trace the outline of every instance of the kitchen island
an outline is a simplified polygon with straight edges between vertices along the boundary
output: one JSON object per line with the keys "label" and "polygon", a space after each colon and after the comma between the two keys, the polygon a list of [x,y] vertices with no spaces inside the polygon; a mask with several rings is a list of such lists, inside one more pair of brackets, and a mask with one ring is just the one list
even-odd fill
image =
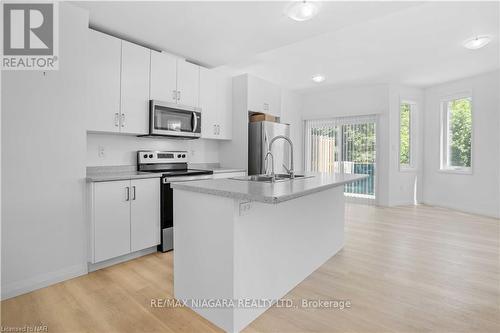
{"label": "kitchen island", "polygon": [[344,204],[343,185],[367,177],[363,175],[321,174],[312,174],[305,177],[271,183],[230,179],[206,180],[172,184],[174,195],[174,296],[199,314],[228,332],[239,332],[341,249],[344,244]]}

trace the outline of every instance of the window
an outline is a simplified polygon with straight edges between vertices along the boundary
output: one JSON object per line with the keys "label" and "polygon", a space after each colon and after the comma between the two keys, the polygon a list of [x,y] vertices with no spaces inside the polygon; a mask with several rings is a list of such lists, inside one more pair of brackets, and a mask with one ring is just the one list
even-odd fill
{"label": "window", "polygon": [[412,129],[413,115],[415,107],[413,103],[407,102],[402,102],[400,105],[400,113],[399,117],[400,121],[400,128],[399,137],[400,141],[399,146],[399,155],[400,169],[410,169],[414,167],[413,148],[413,133]]}
{"label": "window", "polygon": [[357,174],[368,174],[368,178],[345,185],[344,190],[345,195],[351,198],[361,199],[371,201],[375,200],[376,170],[376,116],[359,116],[355,117],[347,117],[319,120],[305,120],[305,165],[306,171],[317,172]]}
{"label": "window", "polygon": [[441,169],[446,171],[467,172],[471,172],[472,142],[472,103],[470,97],[462,97],[455,99],[447,100],[443,102],[441,139],[442,137],[441,154]]}

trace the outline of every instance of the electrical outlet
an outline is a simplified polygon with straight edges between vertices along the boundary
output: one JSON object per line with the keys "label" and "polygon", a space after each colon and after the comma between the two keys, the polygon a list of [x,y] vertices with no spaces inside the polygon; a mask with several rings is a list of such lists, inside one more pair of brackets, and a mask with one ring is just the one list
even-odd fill
{"label": "electrical outlet", "polygon": [[98,147],[98,154],[99,158],[104,158],[105,156],[105,147],[100,145]]}
{"label": "electrical outlet", "polygon": [[245,202],[240,202],[239,207],[239,214],[240,216],[247,215],[251,209],[251,202],[249,201]]}

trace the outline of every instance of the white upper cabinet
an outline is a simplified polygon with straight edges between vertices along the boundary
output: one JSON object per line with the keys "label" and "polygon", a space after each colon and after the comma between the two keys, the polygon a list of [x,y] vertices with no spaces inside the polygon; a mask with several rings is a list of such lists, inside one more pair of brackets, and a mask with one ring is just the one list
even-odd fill
{"label": "white upper cabinet", "polygon": [[232,79],[229,77],[218,75],[216,80],[217,100],[217,126],[218,139],[230,140],[232,137]]}
{"label": "white upper cabinet", "polygon": [[200,88],[199,105],[202,111],[202,137],[213,139],[217,138],[217,90],[216,83],[217,79],[214,71],[204,68],[200,68]]}
{"label": "white upper cabinet", "polygon": [[[89,63],[88,78],[88,98],[87,131],[114,132],[140,135],[149,133],[149,103],[150,99],[194,107],[198,107],[200,103],[200,67],[184,60],[168,54],[150,50],[141,46],[89,29],[89,44],[88,57]],[[220,125],[213,126],[221,120],[214,120],[212,127],[219,132]],[[214,100],[212,103],[209,108],[216,108]],[[213,87],[216,83],[215,79],[213,83],[206,87]],[[207,94],[213,98],[216,94]]]}
{"label": "white upper cabinet", "polygon": [[200,107],[202,111],[202,137],[213,139],[231,139],[232,133],[231,126],[232,116],[231,118],[232,81],[228,78],[212,70],[204,68],[200,68]]}
{"label": "white upper cabinet", "polygon": [[155,51],[151,51],[151,69],[150,92],[150,99],[175,103],[177,102],[177,58],[168,54]]}
{"label": "white upper cabinet", "polygon": [[180,104],[190,106],[199,106],[199,83],[200,67],[196,65],[190,63],[179,59],[177,62],[177,102]]}
{"label": "white upper cabinet", "polygon": [[149,110],[150,56],[150,50],[135,44],[122,40],[121,84],[121,132],[133,134],[149,134]]}
{"label": "white upper cabinet", "polygon": [[89,40],[88,57],[89,63],[87,75],[87,88],[88,96],[87,103],[86,126],[89,131],[119,132],[120,106],[120,102],[121,40],[105,34],[89,29]]}
{"label": "white upper cabinet", "polygon": [[151,51],[151,71],[150,94],[150,99],[181,104],[195,107],[199,105],[199,66],[187,62],[183,59],[177,58],[168,54],[155,51]]}
{"label": "white upper cabinet", "polygon": [[149,107],[150,61],[150,50],[135,44],[89,29],[89,42],[88,57],[89,63],[88,76],[87,123],[86,127],[88,131],[117,132],[136,134],[147,134],[149,130],[149,118],[148,111]]}
{"label": "white upper cabinet", "polygon": [[248,94],[248,111],[261,112],[279,117],[281,110],[281,88],[278,86],[262,79],[247,74]]}

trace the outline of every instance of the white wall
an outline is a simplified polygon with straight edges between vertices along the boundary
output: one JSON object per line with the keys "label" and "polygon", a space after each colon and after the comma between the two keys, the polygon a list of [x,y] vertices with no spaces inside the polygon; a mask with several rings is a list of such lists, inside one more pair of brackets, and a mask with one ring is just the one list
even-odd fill
{"label": "white wall", "polygon": [[[500,71],[495,71],[489,73],[435,86],[425,90],[425,103],[424,126],[425,130],[424,151],[424,186],[423,201],[427,204],[448,207],[463,211],[491,216],[500,217],[500,139],[499,135],[500,127],[499,79]],[[441,99],[447,96],[469,90],[472,94],[473,130],[472,165],[473,171],[472,175],[453,174],[440,172],[440,109]]]}
{"label": "white wall", "polygon": [[303,107],[302,114],[304,119],[319,119],[332,117],[350,116],[372,114],[382,114],[388,112],[388,103],[387,99],[388,93],[388,85],[381,84],[382,85],[352,86],[310,92],[303,94]]}
{"label": "white wall", "polygon": [[390,142],[389,131],[389,85],[370,85],[368,86],[354,86],[337,89],[325,90],[303,94],[302,118],[305,120],[310,119],[324,119],[336,117],[350,116],[369,115],[377,114],[378,119],[377,126],[377,200],[380,205],[390,205],[389,190],[389,163],[390,155],[389,146]]}
{"label": "white wall", "polygon": [[82,274],[86,273],[86,226],[84,204],[85,155],[86,137],[84,125],[86,83],[85,79],[88,17],[88,12],[61,1],[59,9],[60,27],[59,31],[60,59],[59,70],[44,73],[37,71],[3,71],[2,76],[2,170],[2,298],[13,296]]}
{"label": "white wall", "polygon": [[281,122],[290,124],[290,137],[294,145],[294,167],[296,172],[300,172],[304,170],[303,159],[303,124],[301,112],[302,106],[302,96],[296,93],[284,89],[282,90],[281,109],[281,116],[280,120]]}
{"label": "white wall", "polygon": [[[164,139],[142,138],[128,135],[110,134],[101,134],[89,133],[87,136],[87,145],[86,166],[93,166],[137,165],[136,151],[141,150],[187,150],[189,153],[189,163],[219,163],[219,152],[218,154],[219,142],[215,140],[202,139],[188,140]],[[104,157],[99,156],[99,147],[104,147]]]}
{"label": "white wall", "polygon": [[[422,169],[423,126],[424,98],[422,89],[398,85],[390,85],[389,90],[390,125],[389,123],[390,134],[389,193],[389,206],[404,205],[410,205],[422,201],[423,172]],[[409,101],[415,103],[415,107],[411,120],[412,126],[411,130],[415,135],[412,134],[411,147],[413,163],[413,170],[401,170],[399,163],[400,105],[401,101]]]}
{"label": "white wall", "polygon": [[[233,132],[232,141],[224,141],[220,143],[220,162],[222,166],[248,169],[248,92],[247,79],[245,75],[233,77],[232,120]],[[294,145],[294,165],[295,171],[303,171],[303,155],[302,151],[303,141],[303,135],[301,110],[302,106],[302,95],[283,89],[281,91],[281,99],[280,122],[290,124],[290,136]]]}
{"label": "white wall", "polygon": [[238,168],[248,169],[248,100],[248,88],[246,78],[242,75],[233,77],[232,82],[232,140],[228,141],[224,141],[220,143],[220,162],[223,167]]}

